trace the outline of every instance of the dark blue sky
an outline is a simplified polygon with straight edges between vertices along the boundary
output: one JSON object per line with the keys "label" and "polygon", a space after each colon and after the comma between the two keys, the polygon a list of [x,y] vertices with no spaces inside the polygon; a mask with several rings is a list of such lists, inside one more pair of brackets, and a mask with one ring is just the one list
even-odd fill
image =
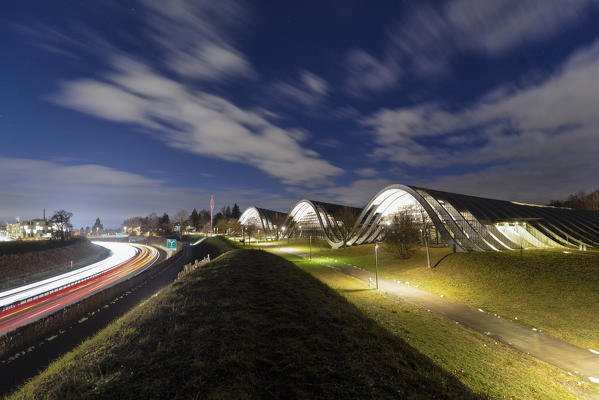
{"label": "dark blue sky", "polygon": [[285,210],[302,197],[361,205],[388,183],[404,183],[483,196],[540,203],[577,191],[598,189],[599,118],[599,2],[576,0],[460,0],[452,2],[398,2],[308,1],[302,2],[164,1],[13,2],[4,6],[0,15],[2,70],[0,77],[0,221],[38,217],[43,207],[50,211],[61,208],[73,211],[75,227],[90,225],[97,215],[109,226],[119,226],[124,217],[208,207],[210,193],[214,193],[217,208],[235,202]]}

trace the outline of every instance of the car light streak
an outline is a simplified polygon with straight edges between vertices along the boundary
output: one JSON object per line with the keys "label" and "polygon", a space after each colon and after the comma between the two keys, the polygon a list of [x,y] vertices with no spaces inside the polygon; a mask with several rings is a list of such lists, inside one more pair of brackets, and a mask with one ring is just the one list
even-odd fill
{"label": "car light streak", "polygon": [[[97,242],[96,244],[109,248],[112,253],[110,257],[102,261],[69,273],[18,288],[0,294],[0,299],[16,299],[23,302],[0,311],[0,335],[43,316],[59,310],[69,304],[74,303],[120,280],[132,277],[151,266],[158,259],[159,253],[155,248],[143,245],[118,243],[105,243]],[[1,304],[15,304],[3,300]],[[41,288],[45,288],[45,292],[41,292]]]}
{"label": "car light streak", "polygon": [[30,299],[36,296],[47,293],[60,287],[65,287],[79,281],[113,268],[134,257],[139,250],[135,247],[124,243],[96,242],[91,242],[110,250],[110,255],[105,259],[87,266],[40,281],[29,284],[8,290],[0,293],[0,309],[4,309],[13,304]]}

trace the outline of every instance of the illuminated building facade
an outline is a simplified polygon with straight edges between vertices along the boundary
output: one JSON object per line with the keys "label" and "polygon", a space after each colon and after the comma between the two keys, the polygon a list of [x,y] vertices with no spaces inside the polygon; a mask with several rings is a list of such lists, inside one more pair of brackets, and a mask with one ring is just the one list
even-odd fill
{"label": "illuminated building facade", "polygon": [[283,227],[287,216],[287,214],[280,212],[252,206],[245,210],[239,218],[239,223],[245,227],[252,226],[256,229],[259,237],[263,236],[267,239],[275,239],[282,235],[284,231]]}
{"label": "illuminated building facade", "polygon": [[381,239],[385,232],[393,223],[393,217],[403,212],[411,214],[412,218],[420,227],[420,234],[432,244],[452,247],[457,251],[479,251],[527,248],[572,248],[583,249],[599,247],[599,212],[536,205],[484,198],[397,184],[386,187],[373,196],[363,209],[351,208],[333,204],[307,200],[300,201],[292,207],[285,222],[287,236],[304,236],[308,234],[327,240],[334,249],[343,245],[342,222],[338,216],[341,209],[349,209],[357,216],[346,244],[353,245],[374,242]]}

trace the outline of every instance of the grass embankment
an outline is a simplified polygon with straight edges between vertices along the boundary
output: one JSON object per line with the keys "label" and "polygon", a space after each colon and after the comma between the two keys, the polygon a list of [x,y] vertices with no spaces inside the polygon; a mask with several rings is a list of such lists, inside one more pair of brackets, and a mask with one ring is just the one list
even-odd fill
{"label": "grass embankment", "polygon": [[477,332],[464,327],[413,304],[374,290],[365,290],[367,286],[363,282],[323,265],[287,254],[288,259],[292,260],[301,268],[310,273],[337,291],[366,315],[388,330],[392,335],[405,341],[418,351],[427,356],[438,366],[451,373],[474,393],[496,399],[554,399],[558,400],[588,398],[598,398],[599,388],[591,383],[581,381],[579,377],[568,375],[565,371],[547,364]]}
{"label": "grass embankment", "polygon": [[226,252],[237,248],[235,244],[227,238],[220,236],[205,239],[197,245],[192,246],[192,254],[194,258],[202,258],[208,255],[213,259]]}
{"label": "grass embankment", "polygon": [[70,262],[72,261],[75,268],[98,261],[108,256],[109,252],[106,248],[93,244],[86,239],[75,239],[66,241],[55,240],[0,242],[0,289],[42,279],[70,270]]}
{"label": "grass embankment", "polygon": [[328,287],[280,257],[257,250],[232,250],[173,284],[60,359],[14,394],[10,399],[31,398],[238,398],[469,398],[476,397],[454,378],[394,335],[374,322]]}
{"label": "grass embankment", "polygon": [[[525,250],[521,258],[519,251],[453,253],[448,249],[431,248],[431,264],[437,266],[431,270],[426,267],[426,253],[424,248],[417,248],[413,256],[405,260],[399,259],[383,245],[379,250],[379,273],[383,276],[416,284],[422,289],[474,307],[483,309],[511,319],[517,318],[519,322],[531,327],[535,327],[571,343],[587,348],[599,349],[599,330],[596,322],[599,318],[599,254],[592,252],[583,254],[536,250]],[[313,260],[323,263],[339,262],[358,266],[370,271],[375,270],[373,245],[362,245],[343,249],[334,250],[325,247],[321,253],[318,247],[313,246]],[[307,252],[306,241],[292,241],[289,245],[286,240],[278,242],[282,251],[289,247]]]}

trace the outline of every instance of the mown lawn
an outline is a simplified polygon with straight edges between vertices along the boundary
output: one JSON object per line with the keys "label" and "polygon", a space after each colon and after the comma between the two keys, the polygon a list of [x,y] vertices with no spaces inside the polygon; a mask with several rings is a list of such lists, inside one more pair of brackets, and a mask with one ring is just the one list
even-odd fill
{"label": "mown lawn", "polygon": [[309,398],[346,399],[369,398],[455,398],[460,399],[479,398],[452,375],[412,348],[402,339],[374,321],[332,289],[280,257],[259,250],[232,250],[168,287],[54,363],[9,398],[128,399],[151,398]]}
{"label": "mown lawn", "polygon": [[374,290],[369,290],[365,284],[354,278],[314,262],[289,255],[285,255],[300,267],[336,290],[359,309],[386,329],[395,336],[404,340],[417,350],[432,359],[435,364],[450,372],[475,393],[497,399],[565,399],[596,398],[599,394],[599,387],[559,369],[495,341],[490,338],[455,323],[415,305]]}
{"label": "mown lawn", "polygon": [[[414,255],[407,260],[399,259],[383,245],[379,250],[379,273],[384,276],[418,285],[422,289],[474,307],[483,309],[511,319],[517,318],[520,323],[539,329],[579,346],[599,350],[599,290],[599,254],[595,252],[583,254],[536,250],[525,250],[521,258],[519,251],[454,253],[447,249],[431,248],[431,262],[438,265],[432,269],[426,268],[426,254],[424,248],[417,248]],[[325,264],[344,263],[358,266],[374,272],[374,245],[363,245],[343,249],[333,250],[326,247],[321,251],[313,246],[313,260]],[[297,250],[306,252],[306,240],[278,241],[282,254]]]}

